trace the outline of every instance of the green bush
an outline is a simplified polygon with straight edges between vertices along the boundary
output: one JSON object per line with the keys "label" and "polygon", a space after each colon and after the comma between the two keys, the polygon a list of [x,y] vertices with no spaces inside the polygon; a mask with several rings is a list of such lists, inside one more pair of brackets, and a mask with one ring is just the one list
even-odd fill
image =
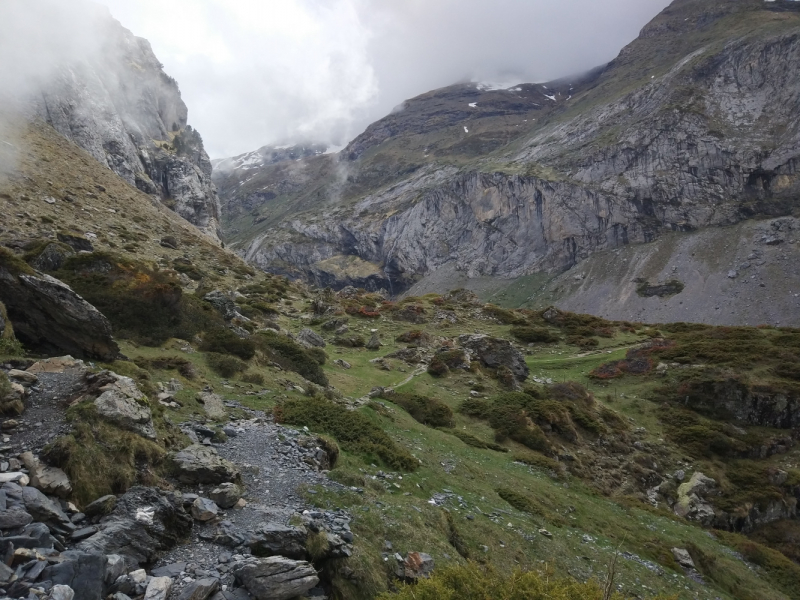
{"label": "green bush", "polygon": [[511,328],[510,333],[513,336],[523,343],[553,343],[559,341],[559,337],[543,327],[525,326],[516,326]]}
{"label": "green bush", "polygon": [[204,337],[200,349],[204,351],[234,355],[244,360],[249,360],[255,355],[255,345],[252,340],[241,338],[232,331],[228,329],[216,329],[207,333]]}
{"label": "green bush", "polygon": [[305,350],[321,367],[326,363],[328,356],[326,352],[321,348],[316,347],[312,347]]}
{"label": "green bush", "polygon": [[453,414],[451,409],[445,404],[437,399],[415,394],[410,394],[395,392],[384,393],[383,398],[396,404],[408,412],[410,416],[420,423],[433,427],[453,427]]}
{"label": "green bush", "polygon": [[316,432],[331,435],[345,451],[361,455],[368,461],[379,460],[392,469],[403,471],[414,471],[419,465],[419,461],[404,448],[397,445],[382,428],[375,424],[365,415],[357,411],[353,411],[320,397],[288,400],[274,408],[275,422],[298,426],[306,426]]}
{"label": "green bush", "polygon": [[488,449],[505,453],[509,452],[508,448],[492,442],[486,442],[464,431],[458,429],[454,429],[448,432],[457,437],[466,444],[472,447],[483,449]]}
{"label": "green bush", "polygon": [[496,306],[492,304],[487,304],[482,309],[485,314],[495,319],[504,324],[511,325],[527,325],[527,320],[513,311]]}
{"label": "green bush", "polygon": [[210,368],[221,376],[227,378],[233,377],[238,373],[245,371],[248,364],[232,356],[212,352],[206,353],[206,361]]}
{"label": "green bush", "polygon": [[249,371],[241,376],[241,379],[243,382],[257,385],[264,385],[265,381],[264,375],[256,371]]}
{"label": "green bush", "polygon": [[427,372],[434,377],[438,378],[447,376],[450,372],[449,368],[445,362],[441,360],[438,356],[434,356],[428,366]]}
{"label": "green bush", "polygon": [[318,385],[327,386],[328,380],[320,365],[318,354],[313,354],[289,338],[274,332],[264,331],[253,336],[254,344],[273,361],[285,369],[298,373],[306,379]]}
{"label": "green bush", "polygon": [[462,402],[458,409],[459,412],[465,415],[481,419],[488,419],[491,409],[489,402],[487,400],[479,398],[469,398]]}
{"label": "green bush", "polygon": [[137,357],[134,360],[135,365],[141,369],[148,370],[148,369],[159,370],[176,370],[183,376],[188,379],[194,379],[197,375],[193,363],[187,359],[179,356],[161,356],[152,358]]}

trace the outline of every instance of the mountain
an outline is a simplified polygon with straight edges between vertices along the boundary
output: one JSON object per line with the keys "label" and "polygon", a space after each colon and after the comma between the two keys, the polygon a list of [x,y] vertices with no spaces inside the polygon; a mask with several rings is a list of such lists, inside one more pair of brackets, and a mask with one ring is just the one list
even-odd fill
{"label": "mountain", "polygon": [[[253,265],[333,287],[355,285],[396,294],[461,286],[479,290],[518,289],[505,295],[533,305],[543,293],[567,307],[585,306],[604,316],[657,320],[662,316],[721,323],[761,322],[799,323],[796,302],[785,301],[800,285],[793,268],[781,280],[744,288],[743,262],[759,261],[760,243],[744,237],[766,235],[741,223],[783,217],[774,227],[796,231],[800,133],[797,109],[800,86],[793,74],[800,62],[800,6],[794,2],[677,0],[661,13],[611,63],[580,77],[495,91],[463,83],[416,97],[367,129],[337,155],[316,156],[250,171],[223,194],[225,206],[238,207],[249,199],[248,210],[238,210],[235,225],[222,216],[227,241]],[[684,307],[704,288],[727,310],[705,310],[700,317]],[[635,293],[640,280],[653,285],[679,280],[682,292],[642,297]],[[637,248],[650,262],[615,267],[607,252]],[[594,274],[602,270],[611,287],[596,277],[584,278],[579,290],[550,280],[564,273],[560,283],[580,275],[585,260]],[[797,264],[797,247],[791,234],[770,266]],[[673,254],[682,243],[703,250],[690,259]],[[742,271],[734,287],[726,276],[732,269]],[[611,293],[608,303],[589,300]],[[734,243],[716,244],[720,235]],[[765,269],[755,279],[770,278]]]}
{"label": "mountain", "polygon": [[144,192],[153,196],[213,238],[217,238],[219,231],[219,200],[211,178],[212,167],[199,133],[187,124],[188,111],[175,80],[166,74],[147,40],[136,37],[107,13],[98,19],[96,35],[100,48],[59,65],[57,70],[37,92],[33,105],[34,113],[129,183]]}

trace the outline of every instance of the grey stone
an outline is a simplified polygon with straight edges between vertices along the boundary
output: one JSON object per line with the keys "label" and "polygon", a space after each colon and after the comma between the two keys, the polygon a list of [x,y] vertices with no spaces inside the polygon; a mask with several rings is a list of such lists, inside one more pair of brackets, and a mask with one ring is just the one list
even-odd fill
{"label": "grey stone", "polygon": [[205,578],[189,583],[177,597],[177,600],[206,600],[219,589],[219,580],[214,578]]}
{"label": "grey stone", "polygon": [[307,561],[296,561],[280,556],[274,556],[267,558],[262,558],[255,562],[238,565],[234,568],[235,579],[257,600],[287,600],[303,594],[318,584],[319,580],[316,570]]}
{"label": "grey stone", "polygon": [[295,336],[298,342],[307,347],[317,347],[322,348],[326,347],[326,343],[321,336],[309,328],[304,328]]}
{"label": "grey stone", "polygon": [[22,496],[26,511],[37,521],[44,523],[53,531],[57,533],[70,533],[75,530],[75,526],[61,508],[58,503],[51,500],[36,488],[26,487],[22,491]]}
{"label": "grey stone", "polygon": [[41,463],[39,459],[30,452],[25,452],[18,457],[28,470],[28,474],[30,479],[30,485],[47,494],[55,495],[62,498],[68,498],[72,491],[72,486],[67,475],[62,469],[45,465]]}
{"label": "grey stone", "polygon": [[17,508],[17,509],[0,510],[0,529],[12,529],[22,527],[32,522],[33,518],[32,516],[23,510]]}
{"label": "grey stone", "polygon": [[302,559],[306,557],[306,547],[307,531],[303,528],[273,523],[269,523],[261,526],[248,543],[252,553],[257,556],[265,557],[278,555],[296,559]]}
{"label": "grey stone", "polygon": [[81,600],[103,600],[105,585],[104,581],[106,558],[103,554],[91,554],[75,551],[68,551],[61,554],[63,562],[46,567],[41,576],[43,580],[49,580],[54,583],[68,586],[75,592],[75,596]]}
{"label": "grey stone", "polygon": [[459,344],[471,353],[484,365],[491,368],[506,367],[511,371],[517,381],[524,381],[529,376],[529,369],[525,361],[525,356],[507,340],[496,338],[481,334],[465,334],[458,337]]}
{"label": "grey stone", "polygon": [[209,493],[209,497],[220,507],[224,509],[232,508],[236,503],[244,494],[244,488],[238,484],[227,482],[215,488]]}
{"label": "grey stone", "polygon": [[192,504],[191,509],[192,516],[197,520],[204,522],[214,519],[219,514],[219,509],[215,502],[207,498],[198,497]]}
{"label": "grey stone", "polygon": [[153,577],[147,585],[144,600],[167,600],[167,599],[172,588],[173,582],[170,577]]}
{"label": "grey stone", "polygon": [[116,381],[95,400],[94,404],[100,416],[120,427],[134,432],[148,439],[155,440],[157,436],[152,419],[152,415],[147,398],[138,388],[135,382],[130,377],[116,376]]}
{"label": "grey stone", "polygon": [[58,584],[60,585],[54,585],[51,589],[47,597],[47,600],[73,600],[75,597],[75,592],[70,586]]}
{"label": "grey stone", "polygon": [[[197,394],[197,399],[204,407],[205,411],[209,418],[216,420],[220,420],[226,418],[227,414],[222,397],[216,394],[208,392],[201,392]],[[212,429],[211,436],[215,435]]]}
{"label": "grey stone", "polygon": [[686,549],[678,548],[672,548],[672,553],[675,559],[678,564],[687,569],[694,569],[695,565],[689,553]]}
{"label": "grey stone", "polygon": [[111,513],[114,509],[117,503],[117,497],[114,495],[106,495],[95,500],[85,507],[84,512],[88,517],[103,516]]}
{"label": "grey stone", "polygon": [[151,575],[158,577],[178,577],[185,569],[188,563],[182,562],[168,564],[151,570]]}
{"label": "grey stone", "polygon": [[75,254],[75,250],[69,246],[62,243],[61,244],[53,242],[47,245],[44,249],[31,263],[34,268],[41,271],[58,271],[67,259]]}
{"label": "grey stone", "polygon": [[410,552],[401,560],[397,560],[395,568],[395,575],[400,579],[407,582],[413,582],[421,578],[425,578],[429,577],[433,570],[435,565],[432,557],[426,553]]}
{"label": "grey stone", "polygon": [[179,481],[188,484],[217,484],[227,482],[238,482],[241,476],[238,468],[232,463],[219,457],[215,449],[198,444],[194,444],[173,455],[173,461],[176,467],[176,476]]}

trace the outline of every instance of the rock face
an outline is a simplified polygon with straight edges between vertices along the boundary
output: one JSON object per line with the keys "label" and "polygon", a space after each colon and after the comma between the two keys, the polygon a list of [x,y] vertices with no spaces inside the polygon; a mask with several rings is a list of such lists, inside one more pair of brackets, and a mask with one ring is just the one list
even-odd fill
{"label": "rock face", "polygon": [[37,114],[63,135],[90,153],[95,159],[144,192],[158,196],[162,202],[212,237],[217,238],[219,210],[216,190],[211,180],[211,164],[198,133],[187,125],[187,111],[176,82],[166,74],[147,41],[136,37],[107,14],[88,15],[94,24],[93,38],[101,41],[98,48],[79,59],[62,65],[48,86],[43,90],[36,104]]}
{"label": "rock face", "polygon": [[467,334],[459,336],[458,341],[461,346],[472,354],[474,358],[486,366],[492,368],[507,367],[518,381],[524,381],[529,376],[529,370],[522,353],[518,350],[507,340],[492,337],[482,334]]}
{"label": "rock face", "polygon": [[303,594],[315,586],[319,581],[316,571],[308,562],[292,560],[281,556],[274,556],[238,565],[233,569],[236,580],[243,585],[256,600],[287,600]]}
{"label": "rock face", "polygon": [[217,484],[229,482],[238,482],[241,476],[239,470],[233,463],[221,458],[213,448],[199,444],[194,444],[173,455],[173,461],[175,465],[177,479],[183,483],[192,484]]}
{"label": "rock face", "polygon": [[[374,124],[336,158],[315,157],[302,160],[298,175],[272,165],[237,189],[225,188],[227,205],[252,201],[255,194],[282,193],[282,212],[271,213],[268,200],[247,229],[238,219],[233,244],[252,263],[326,286],[356,285],[397,294],[444,269],[470,278],[491,277],[511,278],[538,273],[551,277],[578,265],[596,252],[652,242],[668,232],[680,233],[733,224],[754,216],[787,214],[799,187],[800,131],[797,126],[798,81],[787,75],[786,65],[800,65],[800,41],[795,20],[774,17],[772,3],[677,2],[660,14],[613,62],[581,80],[518,87],[502,91],[509,99],[502,109],[493,105],[482,112],[484,90],[460,86],[438,90],[411,100],[402,110]],[[490,120],[501,111],[516,131],[509,133]],[[326,201],[324,217],[309,210],[310,200]],[[765,144],[763,123],[776,132]],[[731,22],[748,34],[733,38]],[[731,265],[715,267],[724,277]],[[610,303],[623,295],[614,289]]]}
{"label": "rock face", "polygon": [[68,353],[74,356],[100,359],[106,361],[114,361],[119,355],[119,349],[112,337],[112,328],[106,317],[64,283],[48,275],[37,273],[14,273],[0,264],[0,299],[5,305],[17,337],[30,348],[51,354]]}

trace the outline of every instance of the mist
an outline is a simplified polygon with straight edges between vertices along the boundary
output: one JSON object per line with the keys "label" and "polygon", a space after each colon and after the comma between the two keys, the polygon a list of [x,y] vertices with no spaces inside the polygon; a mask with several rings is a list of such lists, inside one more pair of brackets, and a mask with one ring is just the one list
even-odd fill
{"label": "mist", "polygon": [[623,46],[635,38],[642,26],[669,3],[665,0],[406,0],[397,3],[372,0],[100,0],[1,0],[0,5],[0,69],[3,103],[37,94],[62,66],[102,52],[102,27],[97,26],[110,13],[136,35],[148,39],[167,73],[177,79],[189,111],[189,122],[202,133],[208,153],[215,158],[229,157],[264,146],[308,142],[340,147],[406,99],[433,89],[464,81],[486,82],[504,86],[552,79],[581,72],[613,59]]}

